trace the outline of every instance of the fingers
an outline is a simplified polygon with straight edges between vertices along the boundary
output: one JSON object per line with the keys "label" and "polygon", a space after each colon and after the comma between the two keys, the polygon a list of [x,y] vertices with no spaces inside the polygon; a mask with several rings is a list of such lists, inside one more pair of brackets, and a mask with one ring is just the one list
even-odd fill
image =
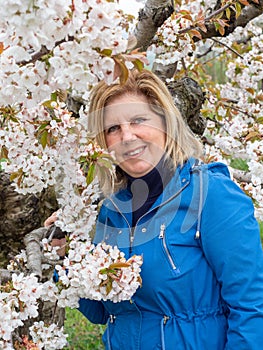
{"label": "fingers", "polygon": [[51,244],[51,246],[55,247],[59,247],[61,248],[57,249],[57,254],[61,257],[65,256],[66,239],[67,238],[63,238],[61,239],[52,239]]}
{"label": "fingers", "polygon": [[52,225],[57,219],[57,212],[54,212],[53,214],[44,221],[44,227],[48,227]]}

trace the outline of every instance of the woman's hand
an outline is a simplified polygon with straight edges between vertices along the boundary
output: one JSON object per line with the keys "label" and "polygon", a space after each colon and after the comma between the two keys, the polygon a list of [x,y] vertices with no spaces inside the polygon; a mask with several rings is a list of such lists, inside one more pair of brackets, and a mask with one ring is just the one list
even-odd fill
{"label": "woman's hand", "polygon": [[44,227],[48,227],[52,225],[57,219],[57,212],[54,212],[53,214],[44,221]]}
{"label": "woman's hand", "polygon": [[[65,237],[59,238],[53,237],[55,238],[51,238],[51,246],[54,247],[59,247],[61,248],[57,249],[57,253],[60,257],[64,257],[65,255],[66,242],[66,238]],[[50,227],[54,224],[57,219],[57,212],[54,212],[51,216],[46,219],[43,226],[49,228]]]}
{"label": "woman's hand", "polygon": [[51,246],[54,247],[61,247],[56,250],[57,254],[61,257],[64,257],[65,256],[66,246],[66,239],[65,237],[60,239],[54,238],[51,240]]}

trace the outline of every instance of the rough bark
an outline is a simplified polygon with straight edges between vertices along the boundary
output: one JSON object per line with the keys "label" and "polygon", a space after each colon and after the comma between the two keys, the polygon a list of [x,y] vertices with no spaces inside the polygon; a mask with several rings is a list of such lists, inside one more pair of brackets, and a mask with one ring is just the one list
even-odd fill
{"label": "rough bark", "polygon": [[11,277],[11,271],[9,271],[5,269],[0,269],[0,285],[4,285],[5,284],[9,281],[10,281]]}
{"label": "rough bark", "polygon": [[17,194],[9,179],[9,175],[2,172],[0,172],[0,267],[4,267],[10,259],[10,257],[16,255],[20,250],[25,248],[23,240],[26,234],[39,227],[42,226],[44,220],[55,210],[57,206],[54,192],[51,188],[42,192],[38,195],[31,194],[27,195]]}
{"label": "rough bark", "polygon": [[42,279],[42,254],[40,242],[45,237],[47,230],[47,228],[43,227],[32,231],[25,236],[24,240],[25,248],[26,246],[27,263],[28,273],[32,273],[38,277],[40,279]]}
{"label": "rough bark", "polygon": [[157,30],[164,22],[173,12],[173,1],[169,0],[164,1],[156,0],[147,0],[144,8],[139,11],[138,18],[138,22],[135,31],[134,35],[136,36],[137,42],[137,47],[144,51],[147,49],[153,38]]}
{"label": "rough bark", "polygon": [[196,134],[200,136],[204,133],[206,126],[206,121],[202,115],[201,116],[200,110],[205,99],[205,96],[201,88],[197,82],[189,77],[186,77],[182,79],[177,81],[172,81],[166,85],[170,92],[173,97],[175,105],[176,105],[187,123],[192,131]]}

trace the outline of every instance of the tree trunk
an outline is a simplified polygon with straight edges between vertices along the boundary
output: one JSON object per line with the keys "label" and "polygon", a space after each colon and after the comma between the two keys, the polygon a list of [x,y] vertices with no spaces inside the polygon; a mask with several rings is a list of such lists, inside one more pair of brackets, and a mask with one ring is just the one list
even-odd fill
{"label": "tree trunk", "polygon": [[27,195],[17,194],[9,179],[9,175],[2,172],[0,172],[0,267],[5,267],[10,258],[18,253],[21,249],[25,249],[24,241],[23,240],[26,234],[39,227],[42,226],[44,219],[54,212],[57,206],[55,196],[53,189],[49,189],[38,195],[31,194]]}

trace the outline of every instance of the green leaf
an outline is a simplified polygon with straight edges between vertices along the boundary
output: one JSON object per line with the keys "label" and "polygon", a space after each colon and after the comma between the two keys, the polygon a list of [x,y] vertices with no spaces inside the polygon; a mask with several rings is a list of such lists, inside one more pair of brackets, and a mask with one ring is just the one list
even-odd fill
{"label": "green leaf", "polygon": [[144,64],[141,60],[137,59],[132,62],[135,68],[139,70],[137,71],[142,71],[143,67],[144,69]]}
{"label": "green leaf", "polygon": [[101,54],[101,55],[109,57],[111,57],[112,53],[112,50],[110,49],[105,49],[100,52]]}
{"label": "green leaf", "polygon": [[243,159],[239,158],[232,158],[230,162],[230,166],[235,169],[246,171],[250,170],[249,169],[248,164],[247,166],[247,161]]}
{"label": "green leaf", "polygon": [[52,100],[47,100],[42,103],[43,106],[50,109],[54,109],[51,104],[55,101],[51,99]]}
{"label": "green leaf", "polygon": [[43,130],[43,131],[40,135],[40,140],[39,138],[40,143],[44,149],[47,145],[48,141],[48,132],[47,130]]}
{"label": "green leaf", "polygon": [[236,17],[237,19],[240,15],[242,11],[242,7],[240,3],[238,2],[237,1],[235,5],[236,11]]}
{"label": "green leaf", "polygon": [[108,282],[106,286],[106,293],[107,295],[111,292],[112,288],[112,280],[108,280]]}
{"label": "green leaf", "polygon": [[112,168],[112,163],[109,159],[99,158],[97,159],[97,163],[100,167],[101,166],[105,167],[109,169]]}
{"label": "green leaf", "polygon": [[49,124],[49,122],[47,122],[42,124],[41,124],[39,128],[38,127],[38,131],[41,131],[45,129]]}
{"label": "green leaf", "polygon": [[226,16],[229,20],[231,16],[231,12],[229,8],[227,8],[226,11]]}
{"label": "green leaf", "polygon": [[88,171],[86,178],[86,182],[88,186],[91,182],[92,182],[94,178],[95,166],[94,164],[91,164],[88,170]]}
{"label": "green leaf", "polygon": [[52,94],[51,92],[51,101],[57,101],[57,92],[53,92]]}

